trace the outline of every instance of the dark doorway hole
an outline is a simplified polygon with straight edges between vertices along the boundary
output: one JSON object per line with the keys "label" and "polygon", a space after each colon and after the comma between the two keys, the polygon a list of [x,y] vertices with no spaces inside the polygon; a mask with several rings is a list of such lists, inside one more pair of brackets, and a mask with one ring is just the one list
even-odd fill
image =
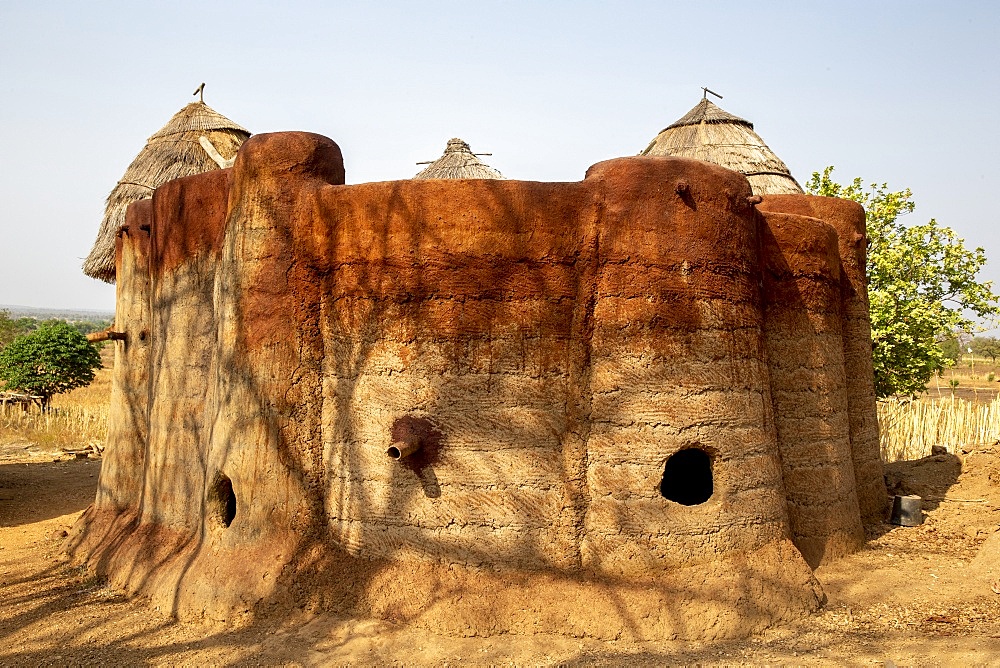
{"label": "dark doorway hole", "polygon": [[216,477],[212,492],[212,512],[218,524],[227,529],[235,518],[237,511],[237,499],[233,489],[232,481],[225,475],[220,472]]}
{"label": "dark doorway hole", "polygon": [[712,496],[714,489],[711,458],[705,451],[695,448],[680,450],[667,459],[660,485],[660,494],[667,499],[686,506],[698,505],[707,501]]}

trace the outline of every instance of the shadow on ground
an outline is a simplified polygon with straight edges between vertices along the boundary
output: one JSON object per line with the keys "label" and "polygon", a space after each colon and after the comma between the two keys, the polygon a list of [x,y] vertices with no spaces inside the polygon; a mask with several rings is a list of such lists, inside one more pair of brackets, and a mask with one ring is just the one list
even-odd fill
{"label": "shadow on ground", "polygon": [[100,460],[70,460],[54,462],[0,464],[0,527],[8,527],[34,523],[83,510],[94,500],[100,468]]}

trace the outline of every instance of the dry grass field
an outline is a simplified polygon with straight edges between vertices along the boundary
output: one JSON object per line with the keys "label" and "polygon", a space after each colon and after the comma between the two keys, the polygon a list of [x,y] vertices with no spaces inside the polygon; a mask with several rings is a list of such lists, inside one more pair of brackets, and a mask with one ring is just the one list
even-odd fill
{"label": "dry grass field", "polygon": [[988,358],[966,354],[961,360],[928,383],[926,399],[950,398],[961,399],[978,403],[990,403],[1000,394],[1000,359],[994,361]]}
{"label": "dry grass field", "polygon": [[34,447],[52,451],[65,450],[81,450],[91,446],[103,447],[107,429],[114,350],[112,346],[103,346],[101,353],[103,366],[97,373],[94,381],[88,386],[76,389],[67,393],[54,396],[51,403],[52,410],[42,414],[36,407],[25,408],[18,406],[0,407],[0,443],[23,442],[26,448]]}

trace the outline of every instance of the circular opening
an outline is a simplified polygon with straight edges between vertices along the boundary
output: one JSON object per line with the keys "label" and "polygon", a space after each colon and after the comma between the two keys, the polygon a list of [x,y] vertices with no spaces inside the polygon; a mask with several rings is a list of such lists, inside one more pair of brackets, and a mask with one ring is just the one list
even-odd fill
{"label": "circular opening", "polygon": [[237,500],[230,478],[219,472],[211,491],[210,511],[218,524],[227,529],[235,518],[237,511]]}
{"label": "circular opening", "polygon": [[694,448],[680,450],[667,459],[660,485],[660,493],[664,498],[686,506],[698,505],[708,501],[714,490],[711,458],[705,451]]}
{"label": "circular opening", "polygon": [[401,458],[401,452],[399,448],[395,446],[392,446],[387,449],[386,454],[392,459],[397,460]]}

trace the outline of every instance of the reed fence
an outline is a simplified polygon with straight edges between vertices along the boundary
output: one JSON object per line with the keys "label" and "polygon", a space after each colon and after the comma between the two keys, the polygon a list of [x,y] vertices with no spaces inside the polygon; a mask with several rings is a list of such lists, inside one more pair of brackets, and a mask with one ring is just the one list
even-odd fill
{"label": "reed fence", "polygon": [[889,462],[905,459],[916,459],[930,454],[933,445],[944,446],[950,453],[965,445],[995,443],[1000,437],[1000,396],[989,403],[979,403],[953,398],[914,400],[889,399],[878,402],[881,453],[884,461]]}
{"label": "reed fence", "polygon": [[107,434],[108,410],[107,406],[91,407],[59,407],[43,412],[35,406],[6,405],[0,407],[0,436],[15,436],[41,445],[68,448],[85,448],[92,445],[103,446]]}

